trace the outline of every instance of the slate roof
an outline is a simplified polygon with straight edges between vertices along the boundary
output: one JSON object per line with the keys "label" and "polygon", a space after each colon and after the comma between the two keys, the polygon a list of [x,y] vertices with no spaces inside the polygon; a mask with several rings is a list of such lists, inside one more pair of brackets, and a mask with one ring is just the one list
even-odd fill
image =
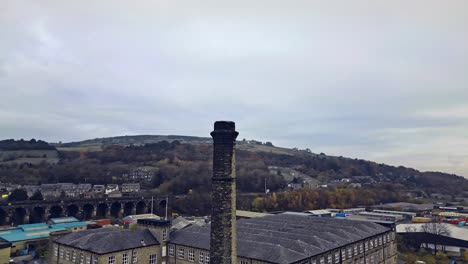
{"label": "slate roof", "polygon": [[150,231],[146,229],[133,231],[123,230],[112,228],[102,228],[98,229],[95,229],[71,233],[56,239],[54,242],[98,254],[103,254],[125,250],[147,246],[151,246],[160,244],[158,240],[152,235]]}
{"label": "slate roof", "polygon": [[[341,220],[329,218],[323,218],[283,214],[274,215],[237,221],[237,250],[238,256],[273,263],[293,263],[346,245],[354,242],[386,232],[390,231],[390,229],[377,224],[364,222]],[[203,227],[193,226],[172,233],[170,243],[186,246],[209,250],[210,246],[210,226]]]}

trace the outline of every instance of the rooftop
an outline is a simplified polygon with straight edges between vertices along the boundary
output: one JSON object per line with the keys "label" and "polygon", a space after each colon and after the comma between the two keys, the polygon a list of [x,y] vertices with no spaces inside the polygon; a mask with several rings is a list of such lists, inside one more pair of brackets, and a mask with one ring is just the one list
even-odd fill
{"label": "rooftop", "polygon": [[54,224],[65,223],[74,222],[78,222],[79,220],[77,218],[73,217],[63,217],[59,218],[51,218],[50,221]]}
{"label": "rooftop", "polygon": [[[441,225],[445,226],[447,229],[449,233],[447,236],[453,238],[468,241],[468,228],[464,227],[461,227],[454,225],[446,223],[441,223]],[[400,224],[396,226],[396,233],[400,233],[424,232],[423,229],[424,224]]]}
{"label": "rooftop", "polygon": [[236,216],[239,217],[250,218],[261,217],[266,216],[271,214],[258,212],[248,211],[240,210],[236,210]]}
{"label": "rooftop", "polygon": [[331,214],[331,212],[327,210],[321,209],[317,210],[313,210],[307,211],[310,213],[314,215],[318,215]]}
{"label": "rooftop", "polygon": [[169,226],[171,225],[171,221],[170,220],[166,220],[150,218],[145,218],[147,219],[138,219],[137,222],[139,224],[145,225],[158,226]]}
{"label": "rooftop", "polygon": [[394,203],[390,203],[372,206],[372,207],[377,208],[398,208],[398,210],[409,211],[429,211],[435,208],[433,204],[419,204],[404,202],[396,202]]}
{"label": "rooftop", "polygon": [[[277,214],[258,218],[246,219],[237,221],[238,256],[274,263],[291,263],[305,259],[343,246],[365,238],[374,236],[391,230],[390,229],[374,223],[333,219],[332,218],[306,217],[298,215],[286,214]],[[175,244],[199,248],[209,250],[210,246],[210,226],[202,227],[196,226],[192,226],[173,233],[170,241]]]}
{"label": "rooftop", "polygon": [[150,231],[146,229],[133,231],[123,230],[115,228],[102,228],[98,229],[87,230],[68,234],[55,240],[55,242],[83,250],[99,254],[103,254],[136,248],[147,246],[159,245],[159,241],[154,237]]}
{"label": "rooftop", "polygon": [[[19,225],[18,228],[4,230],[0,231],[0,238],[6,241],[11,242],[40,239],[44,238],[48,238],[51,232],[60,231],[78,227],[86,226],[88,224],[77,220],[74,222],[63,222],[59,224],[52,224],[42,223]],[[58,222],[60,218],[56,218]]]}
{"label": "rooftop", "polygon": [[139,219],[161,219],[161,217],[157,215],[153,214],[139,214],[137,215],[129,215],[124,217],[123,220],[126,221],[137,221]]}

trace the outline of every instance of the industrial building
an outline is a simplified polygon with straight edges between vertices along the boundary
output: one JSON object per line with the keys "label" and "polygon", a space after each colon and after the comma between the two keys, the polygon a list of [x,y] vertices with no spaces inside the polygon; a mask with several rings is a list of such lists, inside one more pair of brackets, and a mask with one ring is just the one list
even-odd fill
{"label": "industrial building", "polygon": [[48,260],[49,263],[59,263],[63,264],[74,263],[112,264],[121,263],[147,263],[152,264],[165,263],[166,251],[165,243],[169,239],[170,221],[154,219],[139,219],[138,222],[139,229],[134,231],[124,230],[116,228],[103,228],[90,230],[74,233],[60,234],[56,237],[52,238],[50,243],[51,253]]}
{"label": "industrial building", "polygon": [[400,224],[396,226],[396,232],[400,235],[414,247],[416,248],[423,247],[434,249],[431,245],[437,245],[437,250],[444,250],[451,256],[462,256],[463,252],[468,251],[468,228],[447,223],[441,223],[429,224],[425,232],[424,227],[426,224]]}
{"label": "industrial building", "polygon": [[[287,214],[278,214],[248,219],[244,219],[237,222],[237,257],[240,264],[255,263],[311,263],[315,264],[336,263],[395,263],[397,253],[396,248],[395,233],[390,229],[377,224],[357,221],[352,221]],[[172,233],[168,245],[168,264],[177,263],[182,264],[195,262],[200,263],[208,263],[210,254],[210,225],[204,227],[192,226]]]}
{"label": "industrial building", "polygon": [[10,255],[14,256],[17,255],[23,255],[34,254],[36,246],[43,241],[47,241],[51,232],[69,230],[74,232],[84,230],[87,228],[87,222],[83,222],[73,217],[66,217],[62,218],[53,218],[47,223],[41,223],[20,225],[15,228],[0,230],[0,240],[11,244],[10,251]]}

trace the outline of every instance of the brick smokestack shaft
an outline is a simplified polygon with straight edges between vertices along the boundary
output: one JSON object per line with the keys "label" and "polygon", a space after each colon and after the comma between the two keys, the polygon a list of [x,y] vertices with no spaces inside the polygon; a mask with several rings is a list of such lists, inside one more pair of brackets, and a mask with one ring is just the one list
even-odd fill
{"label": "brick smokestack shaft", "polygon": [[217,121],[214,125],[214,130],[211,134],[214,143],[213,166],[212,189],[212,203],[211,226],[210,257],[210,262],[214,264],[237,264],[236,223],[236,179],[235,156],[235,144],[238,133],[235,129],[235,123],[227,121]]}

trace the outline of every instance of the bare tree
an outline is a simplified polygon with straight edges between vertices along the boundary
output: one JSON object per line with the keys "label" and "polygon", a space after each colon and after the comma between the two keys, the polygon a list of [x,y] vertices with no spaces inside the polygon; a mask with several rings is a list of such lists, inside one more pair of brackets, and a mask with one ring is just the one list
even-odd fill
{"label": "bare tree", "polygon": [[[424,233],[426,233],[438,236],[448,236],[450,235],[450,231],[447,224],[441,223],[439,219],[436,218],[432,220],[434,221],[424,224],[423,224],[421,228]],[[434,248],[433,254],[437,253],[437,246],[438,246],[436,242],[438,240],[435,240],[433,244]],[[428,245],[428,243],[425,244]]]}

